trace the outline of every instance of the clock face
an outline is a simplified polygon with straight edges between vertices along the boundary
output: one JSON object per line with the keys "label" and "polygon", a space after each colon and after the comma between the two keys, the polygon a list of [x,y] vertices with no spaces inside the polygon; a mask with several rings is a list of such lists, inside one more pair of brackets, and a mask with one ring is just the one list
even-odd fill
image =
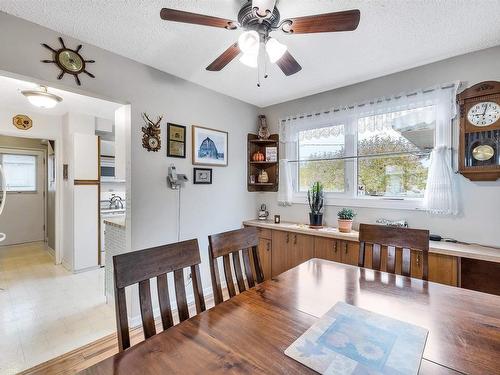
{"label": "clock face", "polygon": [[494,123],[499,120],[500,116],[500,105],[494,102],[480,102],[472,107],[469,111],[467,116],[470,123],[475,126],[482,127],[488,126]]}
{"label": "clock face", "polygon": [[71,50],[63,50],[58,56],[58,60],[61,65],[66,69],[71,72],[77,73],[83,69],[83,61],[79,54]]}
{"label": "clock face", "polygon": [[159,144],[158,139],[154,137],[150,137],[148,141],[148,143],[151,149],[155,149],[157,148]]}

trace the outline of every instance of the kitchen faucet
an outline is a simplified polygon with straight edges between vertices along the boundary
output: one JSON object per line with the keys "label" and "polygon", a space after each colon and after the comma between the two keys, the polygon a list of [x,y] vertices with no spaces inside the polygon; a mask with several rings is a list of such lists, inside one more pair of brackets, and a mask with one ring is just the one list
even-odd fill
{"label": "kitchen faucet", "polygon": [[122,198],[113,194],[109,201],[110,205],[109,204],[109,209],[123,209],[124,207]]}

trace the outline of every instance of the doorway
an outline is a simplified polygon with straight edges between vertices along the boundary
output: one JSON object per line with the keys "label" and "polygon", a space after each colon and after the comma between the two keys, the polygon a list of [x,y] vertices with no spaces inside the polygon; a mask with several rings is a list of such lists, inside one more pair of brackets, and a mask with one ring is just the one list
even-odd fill
{"label": "doorway", "polygon": [[[2,137],[1,144],[5,144],[5,138],[7,138],[17,144],[20,148],[10,148],[0,147],[0,163],[5,173],[7,197],[8,204],[5,205],[4,213],[0,218],[0,226],[7,237],[1,245],[12,245],[47,240],[47,227],[46,218],[47,204],[46,200],[47,150],[48,142],[34,139],[27,140],[18,137]],[[33,149],[22,148],[23,144],[38,145],[39,149]]]}

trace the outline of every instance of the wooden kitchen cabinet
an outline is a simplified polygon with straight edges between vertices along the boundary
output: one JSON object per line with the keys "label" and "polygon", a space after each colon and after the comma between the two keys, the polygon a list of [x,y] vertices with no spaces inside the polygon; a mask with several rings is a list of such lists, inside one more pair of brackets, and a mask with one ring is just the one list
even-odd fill
{"label": "wooden kitchen cabinet", "polygon": [[264,238],[260,237],[259,240],[258,250],[262,268],[264,276],[264,280],[269,280],[272,276],[272,243],[271,239]]}
{"label": "wooden kitchen cabinet", "polygon": [[272,274],[272,278],[282,273],[287,270],[287,249],[289,245],[290,239],[290,233],[282,231],[272,230],[272,260],[271,264]]}
{"label": "wooden kitchen cabinet", "polygon": [[341,262],[340,240],[322,237],[314,237],[314,257],[316,258],[328,260],[337,262]]}
{"label": "wooden kitchen cabinet", "polygon": [[353,265],[356,266],[358,265],[359,255],[359,243],[350,241],[340,241],[341,243],[341,262],[347,264]]}
{"label": "wooden kitchen cabinet", "polygon": [[[265,280],[276,276],[312,258],[318,258],[357,266],[359,257],[359,243],[357,242],[277,230],[259,228],[259,254],[261,259]],[[451,256],[433,253],[429,253],[429,281],[454,286],[459,286],[459,258]],[[411,254],[412,259],[411,276],[415,278],[421,278],[423,274],[421,253],[413,250]],[[367,244],[365,256],[365,267],[372,268],[372,250],[371,245]],[[401,261],[402,253],[400,248],[396,250],[396,273],[401,275]],[[386,247],[382,247],[381,256],[381,270],[386,272],[386,263],[387,251]]]}

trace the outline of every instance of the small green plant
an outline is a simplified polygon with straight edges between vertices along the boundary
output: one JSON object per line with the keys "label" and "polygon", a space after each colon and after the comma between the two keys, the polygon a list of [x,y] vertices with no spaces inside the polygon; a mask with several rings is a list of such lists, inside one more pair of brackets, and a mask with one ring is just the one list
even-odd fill
{"label": "small green plant", "polygon": [[339,211],[337,215],[339,220],[353,220],[353,219],[356,215],[352,209],[347,208],[343,208],[343,209]]}
{"label": "small green plant", "polygon": [[323,207],[324,199],[323,185],[319,182],[315,182],[308,191],[307,196],[310,209],[312,214],[320,214]]}

